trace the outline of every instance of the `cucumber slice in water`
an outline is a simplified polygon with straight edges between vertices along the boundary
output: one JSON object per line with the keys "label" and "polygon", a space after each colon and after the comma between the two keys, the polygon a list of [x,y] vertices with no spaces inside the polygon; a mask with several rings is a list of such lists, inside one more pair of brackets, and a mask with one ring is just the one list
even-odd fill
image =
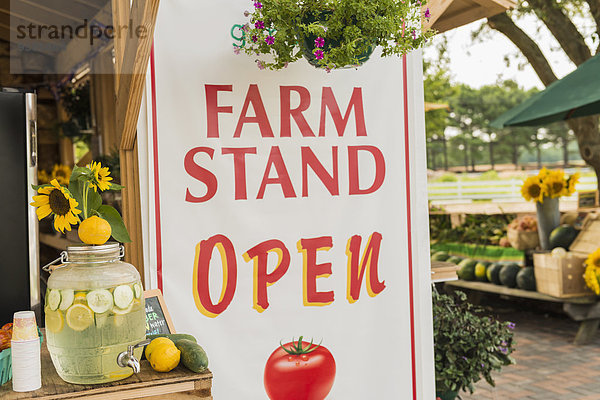
{"label": "cucumber slice in water", "polygon": [[48,294],[47,303],[49,308],[53,311],[54,311],[59,307],[61,300],[61,294],[59,290],[57,289],[52,289]]}
{"label": "cucumber slice in water", "polygon": [[113,297],[109,291],[105,289],[96,289],[98,290],[93,290],[87,293],[86,297],[88,305],[95,313],[100,314],[104,313],[112,308],[113,304]]}
{"label": "cucumber slice in water", "polygon": [[133,286],[135,297],[137,299],[141,298],[142,292],[142,287],[140,283],[135,283]]}
{"label": "cucumber slice in water", "polygon": [[100,314],[96,313],[94,316],[95,324],[97,328],[101,328],[106,322],[108,318],[109,313],[107,312]]}
{"label": "cucumber slice in water", "polygon": [[62,290],[61,291],[61,300],[60,304],[59,309],[63,311],[67,310],[73,303],[74,299],[74,290],[70,289],[64,289]]}
{"label": "cucumber slice in water", "polygon": [[127,309],[133,301],[134,295],[133,291],[129,285],[120,285],[115,288],[113,294],[114,299],[114,303],[118,308],[123,309]]}

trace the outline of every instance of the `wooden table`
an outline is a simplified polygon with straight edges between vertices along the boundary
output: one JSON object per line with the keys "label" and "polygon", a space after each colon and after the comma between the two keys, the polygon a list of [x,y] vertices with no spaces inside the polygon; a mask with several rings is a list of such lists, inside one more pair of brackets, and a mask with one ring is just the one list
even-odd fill
{"label": "wooden table", "polygon": [[[509,296],[556,303],[562,303],[563,311],[572,319],[580,323],[579,328],[574,340],[574,344],[579,345],[587,344],[594,339],[600,324],[600,303],[598,298],[592,295],[586,296],[566,298],[559,298],[533,291],[529,291],[497,285],[490,283],[471,281],[458,280],[456,281],[446,282],[444,285],[452,290],[465,290],[478,293],[492,293],[505,296]],[[475,303],[479,300],[471,298],[470,300]]]}
{"label": "wooden table", "polygon": [[12,380],[0,387],[0,399],[5,400],[30,399],[68,399],[115,400],[136,399],[140,398],[156,400],[168,399],[179,400],[191,399],[202,400],[212,400],[211,390],[212,384],[212,373],[208,371],[203,373],[195,373],[181,366],[168,373],[158,373],[151,368],[147,360],[143,360],[141,364],[141,372],[121,381],[98,385],[75,385],[64,382],[58,375],[52,363],[45,343],[43,343],[41,357],[42,379],[42,388],[32,392],[19,393],[12,391]]}

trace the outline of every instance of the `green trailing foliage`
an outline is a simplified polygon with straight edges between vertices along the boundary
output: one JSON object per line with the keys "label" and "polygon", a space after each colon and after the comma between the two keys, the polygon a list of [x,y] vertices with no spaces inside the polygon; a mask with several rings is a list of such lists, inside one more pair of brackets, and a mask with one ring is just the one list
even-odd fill
{"label": "green trailing foliage", "polygon": [[456,391],[460,390],[474,392],[473,384],[484,378],[490,385],[495,386],[491,373],[515,362],[511,355],[514,350],[514,344],[513,334],[514,324],[510,322],[502,322],[491,316],[485,315],[482,309],[474,306],[466,301],[466,295],[461,292],[455,292],[457,298],[438,293],[434,288],[433,295],[433,314],[436,390],[438,392]]}
{"label": "green trailing foliage", "polygon": [[395,55],[402,55],[420,47],[434,35],[432,31],[421,32],[422,5],[426,1],[380,0],[367,1],[363,0],[257,0],[251,2],[253,11],[244,13],[250,18],[243,28],[244,35],[242,44],[238,48],[252,56],[268,56],[257,61],[259,68],[276,70],[284,68],[303,57],[305,51],[316,56],[318,66],[327,69],[334,69],[360,65],[365,53],[370,53],[376,45],[382,47],[382,56]]}

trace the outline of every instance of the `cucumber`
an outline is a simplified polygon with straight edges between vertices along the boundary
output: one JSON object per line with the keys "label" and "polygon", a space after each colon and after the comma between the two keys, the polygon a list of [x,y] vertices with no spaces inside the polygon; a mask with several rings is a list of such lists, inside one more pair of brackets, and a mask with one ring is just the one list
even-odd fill
{"label": "cucumber", "polygon": [[134,294],[136,299],[137,299],[141,298],[142,294],[142,287],[140,283],[135,283],[133,286]]}
{"label": "cucumber", "polygon": [[112,308],[113,304],[113,297],[109,291],[105,289],[96,289],[98,290],[93,290],[87,293],[86,298],[89,307],[96,313],[100,314],[104,313]]}
{"label": "cucumber", "polygon": [[59,307],[60,310],[65,311],[73,304],[74,298],[74,290],[72,289],[65,289],[61,290],[61,301]]}
{"label": "cucumber", "polygon": [[197,341],[195,337],[189,334],[154,334],[150,335],[147,335],[147,339],[151,340],[160,337],[165,337],[169,339],[175,343],[179,340],[186,339],[192,341],[193,343],[197,343]]}
{"label": "cucumber", "polygon": [[115,288],[113,292],[114,303],[118,308],[123,309],[127,309],[133,301],[134,295],[133,291],[129,285],[120,285]]}
{"label": "cucumber", "polygon": [[175,346],[181,351],[181,361],[183,365],[192,371],[197,373],[205,371],[208,367],[208,358],[206,353],[202,347],[193,341],[186,339],[181,339],[175,342]]}
{"label": "cucumber", "polygon": [[48,307],[53,311],[54,311],[58,308],[61,301],[61,294],[59,290],[57,289],[52,289],[48,294],[47,301]]}

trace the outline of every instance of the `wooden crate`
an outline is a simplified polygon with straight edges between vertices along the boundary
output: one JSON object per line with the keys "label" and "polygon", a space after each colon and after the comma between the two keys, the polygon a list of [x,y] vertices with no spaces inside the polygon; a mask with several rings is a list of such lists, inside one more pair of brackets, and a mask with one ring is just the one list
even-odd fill
{"label": "wooden crate", "polygon": [[583,276],[585,269],[584,263],[588,255],[600,247],[600,215],[596,213],[590,213],[583,222],[583,228],[570,247],[567,257],[561,258],[554,257],[549,253],[538,253],[534,254],[534,270],[538,292],[561,298],[565,298],[589,295],[593,292],[586,286]]}

